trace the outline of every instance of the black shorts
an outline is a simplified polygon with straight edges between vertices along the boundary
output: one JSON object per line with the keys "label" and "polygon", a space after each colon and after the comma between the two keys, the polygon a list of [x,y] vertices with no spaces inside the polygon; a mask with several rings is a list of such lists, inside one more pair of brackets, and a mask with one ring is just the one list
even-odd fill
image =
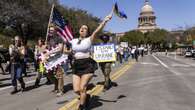
{"label": "black shorts", "polygon": [[95,61],[91,58],[86,58],[84,59],[76,59],[73,64],[73,74],[79,75],[88,74],[93,74],[98,68],[96,61]]}

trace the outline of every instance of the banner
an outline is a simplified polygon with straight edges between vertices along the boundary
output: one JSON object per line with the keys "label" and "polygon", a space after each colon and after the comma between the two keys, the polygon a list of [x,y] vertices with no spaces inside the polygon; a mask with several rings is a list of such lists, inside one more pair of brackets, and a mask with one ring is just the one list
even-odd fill
{"label": "banner", "polygon": [[[57,47],[50,50],[46,50],[42,53],[41,54],[39,57],[40,60],[43,61],[44,61],[44,66],[48,72],[49,71],[52,70],[56,68],[64,63],[66,63],[68,58],[68,55],[64,54],[63,55],[61,51],[58,50],[61,48]],[[45,55],[45,54],[49,54],[49,55],[50,56]],[[49,53],[54,53],[52,54]]]}
{"label": "banner", "polygon": [[116,61],[116,57],[115,46],[114,44],[106,44],[104,45],[96,45],[94,46],[94,50],[93,59],[97,62],[112,62]]}
{"label": "banner", "polygon": [[58,68],[56,67],[62,65],[62,64],[67,62],[68,56],[69,55],[61,54],[55,54],[55,55],[50,57],[47,61],[48,62],[44,63],[44,67],[45,67],[47,71],[52,70],[55,68]]}

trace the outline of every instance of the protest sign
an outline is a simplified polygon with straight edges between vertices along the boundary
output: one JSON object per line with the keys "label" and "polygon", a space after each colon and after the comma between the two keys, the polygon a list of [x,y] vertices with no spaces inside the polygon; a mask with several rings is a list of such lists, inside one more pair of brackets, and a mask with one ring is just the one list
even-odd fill
{"label": "protest sign", "polygon": [[103,45],[95,45],[94,48],[94,52],[93,57],[96,62],[109,62],[116,61],[116,60],[115,45],[113,44],[107,44]]}

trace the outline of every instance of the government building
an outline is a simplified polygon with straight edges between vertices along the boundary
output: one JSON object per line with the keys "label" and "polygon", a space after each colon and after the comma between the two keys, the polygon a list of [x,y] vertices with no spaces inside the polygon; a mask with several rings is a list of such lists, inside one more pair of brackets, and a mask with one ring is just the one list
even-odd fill
{"label": "government building", "polygon": [[152,7],[149,3],[149,0],[145,0],[145,1],[144,5],[141,9],[140,15],[138,19],[138,26],[137,30],[142,32],[143,33],[154,31],[155,29],[159,29],[157,27],[156,21],[156,17]]}

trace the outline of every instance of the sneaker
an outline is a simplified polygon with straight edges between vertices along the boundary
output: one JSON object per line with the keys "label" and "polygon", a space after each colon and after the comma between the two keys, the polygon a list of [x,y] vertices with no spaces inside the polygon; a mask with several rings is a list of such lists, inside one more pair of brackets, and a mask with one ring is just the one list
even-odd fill
{"label": "sneaker", "polygon": [[63,92],[59,92],[55,95],[58,97],[63,96]]}

